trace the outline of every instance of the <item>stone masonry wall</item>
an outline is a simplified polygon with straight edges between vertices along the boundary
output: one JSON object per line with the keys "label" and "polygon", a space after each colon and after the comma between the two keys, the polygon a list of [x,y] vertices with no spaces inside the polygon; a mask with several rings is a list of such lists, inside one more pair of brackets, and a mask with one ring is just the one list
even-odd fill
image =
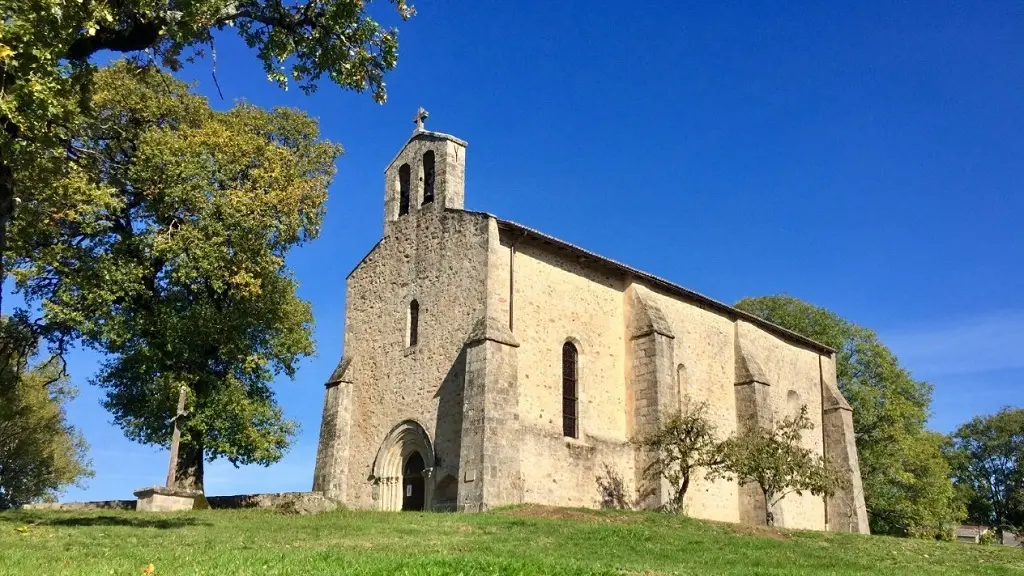
{"label": "stone masonry wall", "polygon": [[[438,460],[431,481],[451,485],[450,477],[459,478],[462,400],[465,366],[464,344],[476,318],[483,312],[485,297],[487,218],[481,215],[456,211],[423,210],[397,219],[382,242],[361,262],[348,279],[346,308],[345,355],[351,357],[352,408],[346,505],[355,508],[374,508],[369,478],[376,453],[389,431],[406,418],[416,421],[426,430]],[[412,298],[419,302],[419,343],[414,346],[407,345],[409,305]]]}
{"label": "stone masonry wall", "polygon": [[[601,497],[597,482],[606,464],[632,486],[633,454],[626,444],[625,382],[623,304],[623,279],[616,274],[599,272],[569,253],[551,249],[540,243],[503,233],[500,246],[507,262],[512,243],[516,242],[514,267],[513,331],[520,344],[518,351],[519,381],[519,417],[524,498],[528,502],[567,506],[597,506]],[[562,345],[571,340],[578,349],[579,389],[578,393],[579,439],[564,438],[562,431]],[[508,279],[493,284],[508,297]],[[508,265],[498,272],[508,274]]]}
{"label": "stone masonry wall", "polygon": [[[821,393],[821,376],[819,362],[819,353],[785,342],[747,321],[737,320],[736,331],[738,341],[737,353],[742,355],[747,368],[753,375],[741,379],[768,383],[769,401],[775,422],[795,414],[801,405],[807,405],[809,419],[814,423],[814,428],[803,433],[803,446],[823,455]],[[821,530],[825,529],[825,515],[824,502],[822,498],[806,493],[802,495],[789,494],[774,511],[777,524],[788,527]]]}
{"label": "stone masonry wall", "polygon": [[523,503],[523,496],[518,419],[517,341],[502,322],[495,318],[480,318],[467,342],[467,373],[464,398],[462,447],[460,460],[461,482],[458,497],[458,509],[462,511],[481,511],[495,507]]}
{"label": "stone masonry wall", "polygon": [[[384,205],[385,225],[385,236],[390,234],[391,226],[399,217],[400,192],[399,169],[404,164],[410,165],[410,192],[409,213],[414,214],[418,212],[440,212],[446,209],[462,209],[464,205],[464,195],[466,143],[445,134],[430,132],[423,132],[413,135],[385,171],[385,201]],[[434,202],[423,204],[425,184],[424,179],[423,154],[428,151],[433,151],[435,156],[435,173]]]}
{"label": "stone masonry wall", "polygon": [[[676,373],[680,402],[698,403],[705,400],[709,405],[709,415],[716,426],[721,440],[736,432],[736,415],[734,395],[734,329],[732,320],[718,312],[709,310],[651,288],[651,298],[662,311],[674,334]],[[694,517],[721,521],[738,522],[738,492],[735,482],[708,482],[699,473],[693,480],[687,496],[686,512]]]}
{"label": "stone masonry wall", "polygon": [[[626,341],[627,285],[632,281],[618,272],[554,246],[505,232],[500,246],[507,251],[516,242],[514,265],[513,331],[521,344],[519,351],[521,447],[526,501],[547,504],[593,506],[599,497],[595,480],[607,462],[636,490],[634,454],[626,442],[636,431],[635,406],[627,376],[637,353]],[[660,338],[673,344],[674,377],[680,403],[706,401],[722,439],[737,431],[736,392],[735,321],[724,313],[649,287],[642,287],[664,315],[674,339]],[[793,409],[794,397],[807,406],[816,428],[805,435],[807,447],[822,452],[820,384],[817,352],[797,346],[744,321],[772,382],[766,400],[773,414],[781,418]],[[734,522],[739,521],[739,490],[735,482],[709,482],[697,475],[688,495],[687,512],[695,517]],[[561,378],[560,349],[567,338],[577,343],[580,353],[580,440],[562,438],[560,411]],[[791,527],[824,529],[824,504],[821,497],[789,495],[776,510],[780,523]]]}
{"label": "stone masonry wall", "polygon": [[[333,497],[343,498],[348,486],[349,444],[352,409],[352,383],[349,375],[344,374],[347,370],[347,362],[344,358],[326,386],[320,433],[320,441],[318,446],[313,483],[313,490],[325,493]],[[343,378],[350,379],[343,382]]]}

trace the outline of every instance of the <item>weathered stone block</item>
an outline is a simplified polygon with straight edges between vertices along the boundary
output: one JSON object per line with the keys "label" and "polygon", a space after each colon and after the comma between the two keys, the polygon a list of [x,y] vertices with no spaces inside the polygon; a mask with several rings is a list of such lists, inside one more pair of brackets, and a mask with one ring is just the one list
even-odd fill
{"label": "weathered stone block", "polygon": [[137,496],[136,511],[159,512],[193,510],[196,498],[201,498],[203,493],[154,486],[137,490],[133,493]]}

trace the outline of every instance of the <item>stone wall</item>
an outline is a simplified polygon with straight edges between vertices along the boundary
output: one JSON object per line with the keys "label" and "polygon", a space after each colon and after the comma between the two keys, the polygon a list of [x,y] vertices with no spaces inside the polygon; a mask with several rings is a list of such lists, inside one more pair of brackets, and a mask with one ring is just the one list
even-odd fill
{"label": "stone wall", "polygon": [[[426,131],[414,134],[385,170],[385,201],[384,205],[385,219],[385,236],[390,235],[392,224],[399,219],[399,208],[400,200],[399,169],[404,164],[409,164],[411,173],[409,213],[414,214],[418,212],[441,212],[446,209],[462,209],[464,205],[465,157],[467,144],[463,141],[446,134]],[[423,156],[428,151],[433,152],[435,157],[434,201],[423,205],[425,183],[424,179]]]}
{"label": "stone wall", "polygon": [[22,506],[23,510],[48,510],[71,511],[114,510],[134,510],[136,506],[136,499],[120,500],[77,502],[57,502],[35,503]]}
{"label": "stone wall", "polygon": [[[648,419],[670,410],[663,397],[674,407],[706,400],[721,439],[737,432],[737,333],[744,334],[745,354],[756,360],[765,380],[760,393],[765,423],[790,413],[804,403],[816,428],[805,434],[805,446],[823,453],[821,387],[819,352],[793,343],[724,311],[641,282],[603,262],[515,231],[503,229],[499,256],[492,253],[491,262],[491,286],[501,286],[505,275],[510,277],[509,290],[490,290],[488,302],[510,314],[514,334],[519,341],[520,437],[525,500],[549,505],[596,506],[600,498],[596,480],[608,463],[636,491],[643,483],[636,473],[644,462],[635,462],[627,441]],[[741,520],[740,488],[733,482],[708,482],[698,473],[688,493],[687,513],[695,517],[734,522]],[[580,352],[580,439],[563,438],[561,427],[561,346],[566,340],[575,342]],[[824,502],[820,497],[790,495],[774,510],[781,525],[822,530],[825,526]],[[655,342],[630,334],[635,294],[641,294],[659,311],[665,326]],[[660,406],[648,415],[640,404],[654,401]],[[651,391],[670,381],[674,394]],[[646,502],[648,506],[664,503],[664,494]]]}
{"label": "stone wall", "polygon": [[[323,508],[321,503],[330,500],[322,494],[317,492],[285,492],[283,493],[269,493],[216,496],[209,496],[205,498],[212,509],[264,508],[269,509],[288,509],[297,505],[310,507],[314,504]],[[30,510],[80,511],[115,510],[136,510],[137,499],[125,500],[93,501],[83,502],[41,503],[25,505],[21,509]]]}
{"label": "stone wall", "polygon": [[[773,420],[777,422],[787,416],[795,415],[801,405],[806,405],[814,428],[803,433],[803,446],[823,455],[820,353],[783,341],[748,321],[736,320],[737,354],[737,388],[746,382],[763,383]],[[825,506],[822,498],[806,493],[802,495],[789,494],[774,511],[776,524],[788,527],[823,530],[825,526]]]}
{"label": "stone wall", "polygon": [[[628,438],[626,426],[623,303],[623,278],[593,269],[574,255],[513,234],[501,234],[501,258],[492,258],[496,263],[508,261],[514,243],[515,255],[511,271],[506,263],[492,273],[502,278],[493,282],[498,296],[491,297],[508,311],[508,302],[512,303],[513,332],[518,340],[519,419],[524,497],[527,502],[566,506],[597,506],[601,496],[597,483],[606,463],[630,482],[633,476],[632,452],[625,444]],[[578,394],[579,438],[564,438],[562,427],[562,346],[569,340],[578,350],[579,389]],[[511,272],[513,289],[507,278]]]}
{"label": "stone wall", "polygon": [[[734,394],[735,373],[733,322],[719,312],[706,309],[697,305],[648,287],[650,298],[662,311],[675,337],[674,342],[675,375],[681,402],[697,403],[705,400],[709,406],[709,416],[716,427],[721,440],[736,432],[737,421]],[[738,495],[735,483],[721,481],[712,483],[705,480],[702,473],[693,478],[687,497],[687,513],[695,517],[730,522],[738,522]]]}
{"label": "stone wall", "polygon": [[[347,438],[322,438],[321,443],[345,443],[347,472],[346,489],[332,495],[342,499],[348,507],[375,508],[372,466],[377,452],[388,433],[400,422],[412,419],[424,428],[434,449],[437,461],[425,463],[433,467],[432,482],[442,483],[450,476],[457,478],[461,439],[462,396],[465,377],[465,342],[475,321],[484,311],[487,261],[487,218],[477,214],[448,210],[422,210],[399,218],[391,224],[389,234],[367,255],[348,278],[344,345],[345,357],[351,359],[345,375],[351,382],[350,402],[351,420]],[[409,304],[414,298],[419,304],[419,341],[414,347],[408,344]]]}
{"label": "stone wall", "polygon": [[502,320],[492,317],[483,317],[478,320],[466,342],[466,374],[463,409],[460,468],[461,476],[457,504],[460,511],[480,511],[500,506],[523,503],[523,479],[521,471],[521,447],[517,401],[519,394],[517,371],[517,350],[519,344]]}

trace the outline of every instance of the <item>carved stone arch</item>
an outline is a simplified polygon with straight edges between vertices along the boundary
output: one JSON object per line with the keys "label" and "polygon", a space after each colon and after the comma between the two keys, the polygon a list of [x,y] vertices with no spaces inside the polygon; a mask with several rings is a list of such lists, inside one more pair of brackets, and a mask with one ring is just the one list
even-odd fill
{"label": "carved stone arch", "polygon": [[424,497],[423,510],[430,510],[432,505],[433,481],[432,477],[435,455],[429,436],[423,426],[410,418],[399,423],[388,433],[381,445],[374,460],[370,479],[374,486],[374,498],[377,509],[387,511],[397,511],[402,509],[403,499],[403,468],[406,462],[412,455],[419,454],[426,466],[423,472]]}
{"label": "carved stone arch", "polygon": [[583,356],[585,353],[585,347],[578,338],[572,335],[567,335],[563,340],[563,346],[565,343],[569,343],[573,344],[576,348],[578,355]]}

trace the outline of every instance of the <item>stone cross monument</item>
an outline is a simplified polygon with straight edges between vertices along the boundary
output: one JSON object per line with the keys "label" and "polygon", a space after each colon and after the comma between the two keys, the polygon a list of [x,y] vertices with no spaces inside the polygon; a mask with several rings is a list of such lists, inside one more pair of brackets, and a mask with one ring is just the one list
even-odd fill
{"label": "stone cross monument", "polygon": [[140,489],[134,492],[137,498],[136,510],[143,511],[167,511],[188,510],[193,508],[197,499],[205,500],[201,492],[177,489],[174,485],[177,472],[178,455],[180,445],[181,423],[187,415],[185,408],[187,396],[187,390],[183,385],[180,389],[175,413],[171,420],[172,426],[172,434],[169,466],[165,486],[153,486]]}
{"label": "stone cross monument", "polygon": [[185,411],[186,391],[185,387],[181,387],[178,400],[176,412],[172,420],[173,426],[172,439],[170,449],[170,459],[168,473],[165,486],[168,490],[173,488],[177,472],[177,465],[180,440],[180,432],[179,421],[185,417]]}

